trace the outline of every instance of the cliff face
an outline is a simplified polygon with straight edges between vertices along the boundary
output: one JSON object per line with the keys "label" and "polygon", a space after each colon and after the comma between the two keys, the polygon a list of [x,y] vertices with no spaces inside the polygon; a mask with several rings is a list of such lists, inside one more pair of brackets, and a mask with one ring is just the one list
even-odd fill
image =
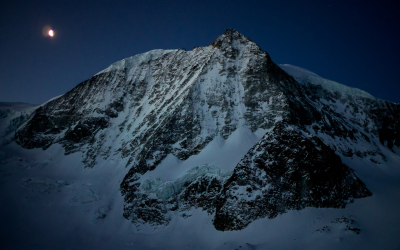
{"label": "cliff face", "polygon": [[[308,206],[321,207],[343,207],[354,199],[372,195],[348,166],[344,165],[337,154],[347,157],[366,157],[377,164],[385,162],[386,158],[381,149],[387,147],[396,153],[400,144],[400,106],[364,95],[355,95],[351,92],[321,84],[317,80],[301,82],[299,78],[293,78],[273,62],[267,53],[263,51],[252,41],[235,30],[228,30],[209,46],[196,48],[191,51],[179,50],[155,50],[119,61],[63,95],[39,107],[15,134],[15,142],[26,148],[47,148],[56,143],[63,145],[66,155],[79,151],[85,154],[84,162],[87,167],[96,167],[96,159],[118,155],[129,169],[120,187],[125,198],[124,217],[135,223],[147,223],[166,226],[174,215],[187,216],[186,211],[198,206],[215,216],[214,225],[219,230],[240,230],[256,219],[264,217],[271,218],[290,209],[301,209]],[[202,154],[204,165],[193,165],[177,179],[152,179],[146,175],[149,171],[157,171],[157,167],[170,155],[183,162],[199,154],[219,137],[226,141],[236,136],[235,132],[246,129],[253,133],[262,133],[251,149],[230,169],[224,169],[207,162],[207,154]],[[233,156],[221,154],[221,158],[227,159]]]}

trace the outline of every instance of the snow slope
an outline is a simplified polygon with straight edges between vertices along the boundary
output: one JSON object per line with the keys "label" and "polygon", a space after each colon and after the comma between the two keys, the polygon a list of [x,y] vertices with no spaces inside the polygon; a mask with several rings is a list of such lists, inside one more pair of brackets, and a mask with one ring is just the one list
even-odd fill
{"label": "snow slope", "polygon": [[349,95],[353,95],[374,99],[376,98],[364,91],[356,88],[352,88],[342,84],[323,78],[316,74],[308,70],[295,66],[288,64],[280,64],[279,66],[286,72],[290,75],[294,77],[298,82],[303,84],[309,82],[316,85],[320,85],[327,89],[335,91]]}
{"label": "snow slope", "polygon": [[151,51],[140,54],[123,59],[112,64],[110,66],[96,74],[94,75],[97,75],[108,72],[116,70],[120,70],[132,68],[132,66],[137,65],[154,60],[168,53],[175,52],[178,50],[165,50],[157,49],[155,50],[151,50]]}
{"label": "snow slope", "polygon": [[[188,217],[174,217],[170,224],[164,228],[158,229],[148,226],[137,227],[122,216],[123,198],[119,190],[119,184],[127,172],[126,166],[117,159],[102,160],[94,169],[84,168],[80,152],[65,156],[61,145],[54,145],[45,151],[38,149],[22,149],[14,143],[0,149],[3,154],[0,167],[0,201],[2,208],[0,215],[1,249],[194,249],[356,249],[398,249],[400,245],[398,240],[400,215],[397,210],[400,205],[400,175],[396,156],[385,165],[380,167],[366,159],[341,157],[345,163],[350,164],[373,193],[372,197],[358,200],[344,209],[322,208],[308,208],[279,215],[271,220],[267,218],[257,220],[241,231],[217,231],[212,224],[210,215],[200,209],[194,209],[187,212]],[[353,223],[331,223],[344,216],[354,221]],[[360,235],[346,229],[347,225],[361,229]]]}

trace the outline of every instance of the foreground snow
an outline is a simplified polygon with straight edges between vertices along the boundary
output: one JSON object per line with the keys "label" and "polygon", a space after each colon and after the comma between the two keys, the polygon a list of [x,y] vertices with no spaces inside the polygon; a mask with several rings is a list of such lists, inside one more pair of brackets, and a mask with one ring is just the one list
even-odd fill
{"label": "foreground snow", "polygon": [[[81,153],[64,156],[63,148],[56,144],[45,151],[38,149],[26,150],[13,143],[1,149],[0,188],[0,202],[2,206],[0,217],[2,241],[2,249],[195,249],[356,249],[397,249],[400,245],[398,238],[400,234],[398,206],[400,206],[400,187],[398,166],[389,163],[382,169],[372,162],[358,158],[341,158],[345,163],[355,169],[358,175],[372,192],[372,197],[357,200],[343,209],[324,209],[308,208],[298,211],[290,211],[273,219],[263,219],[257,220],[241,231],[223,232],[216,230],[211,222],[211,216],[199,209],[190,210],[189,217],[174,217],[169,225],[163,228],[155,229],[149,226],[137,227],[122,216],[123,198],[119,190],[119,185],[128,170],[123,163],[114,158],[101,162],[93,169],[84,168],[81,162]],[[361,229],[360,235],[345,229],[349,226]],[[343,216],[354,221],[352,225],[339,219]]]}

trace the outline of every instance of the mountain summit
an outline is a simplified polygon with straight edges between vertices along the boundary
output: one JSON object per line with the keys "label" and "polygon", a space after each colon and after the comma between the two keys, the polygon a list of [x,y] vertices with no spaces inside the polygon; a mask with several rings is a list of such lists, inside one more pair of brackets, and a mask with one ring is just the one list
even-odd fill
{"label": "mountain summit", "polygon": [[211,45],[215,47],[221,48],[222,47],[236,47],[240,44],[244,45],[245,44],[249,42],[250,42],[254,43],[248,38],[237,31],[233,29],[227,29],[224,33],[217,38]]}
{"label": "mountain summit", "polygon": [[274,217],[293,209],[298,210],[308,207],[327,207],[342,208],[355,199],[373,195],[350,167],[343,163],[341,159],[364,158],[378,164],[383,164],[394,155],[398,156],[400,151],[400,106],[392,103],[327,87],[319,82],[320,78],[300,83],[273,62],[268,54],[252,41],[235,30],[229,29],[208,46],[195,48],[190,51],[180,50],[155,50],[134,56],[115,63],[65,94],[38,107],[15,134],[15,141],[24,148],[48,148],[56,144],[61,144],[67,154],[82,153],[85,167],[96,168],[98,162],[114,158],[127,167],[127,172],[119,188],[124,198],[124,217],[137,225],[167,226],[175,216],[188,217],[194,208],[199,208],[213,216],[214,227],[218,230],[241,230],[257,219]]}

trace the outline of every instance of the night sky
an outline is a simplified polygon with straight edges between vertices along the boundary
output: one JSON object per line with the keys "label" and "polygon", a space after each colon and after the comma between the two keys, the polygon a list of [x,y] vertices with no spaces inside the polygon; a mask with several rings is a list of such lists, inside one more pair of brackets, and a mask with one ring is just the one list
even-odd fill
{"label": "night sky", "polygon": [[[302,67],[312,71],[325,78],[353,87],[360,88],[379,98],[399,103],[400,99],[399,75],[400,69],[400,26],[399,3],[395,1],[326,1],[322,0],[310,1],[257,1],[253,0],[229,1],[154,1],[150,0],[144,1],[73,1],[15,1],[2,1],[0,11],[0,102],[24,102],[40,104],[55,96],[63,94],[114,62],[133,55],[155,49],[172,49],[185,48],[189,50],[196,46],[207,46],[228,28],[234,28],[257,43],[261,48],[269,53],[275,63],[286,63]],[[55,33],[53,38],[42,36],[42,29],[47,25],[51,26]]]}

